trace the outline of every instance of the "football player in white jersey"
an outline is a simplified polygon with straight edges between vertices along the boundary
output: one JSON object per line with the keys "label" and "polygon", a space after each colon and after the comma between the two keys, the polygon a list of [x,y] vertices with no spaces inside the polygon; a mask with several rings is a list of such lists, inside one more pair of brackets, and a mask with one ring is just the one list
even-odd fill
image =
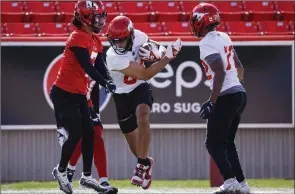
{"label": "football player in white jersey", "polygon": [[207,119],[207,135],[205,143],[206,147],[219,169],[223,177],[225,182],[216,193],[226,193],[234,191],[245,193],[249,193],[250,189],[245,179],[234,141],[235,137],[242,114],[245,107],[247,98],[245,90],[241,83],[243,79],[244,69],[234,49],[230,38],[226,33],[215,31],[220,22],[219,10],[213,5],[208,3],[201,3],[192,10],[190,21],[192,34],[200,38],[200,54],[201,62],[205,70],[207,77],[210,82],[210,88],[212,91],[208,101],[203,104],[200,111],[200,118]]}
{"label": "football player in white jersey", "polygon": [[[149,117],[153,100],[150,85],[148,81],[165,67],[179,52],[181,48],[181,43],[180,39],[172,43],[166,48],[157,44],[154,40],[150,50],[142,46],[143,44],[151,41],[145,33],[134,28],[130,18],[123,16],[117,16],[110,22],[107,33],[107,38],[111,45],[106,54],[106,62],[111,76],[117,88],[113,96],[116,108],[118,123],[126,139],[133,154],[137,157],[138,161],[132,178],[131,183],[135,185],[140,186],[144,189],[149,189],[151,182],[151,176],[153,163],[153,159],[147,156],[149,150],[150,134]],[[158,59],[150,67],[146,68],[143,60],[150,60],[155,61],[152,59]]]}

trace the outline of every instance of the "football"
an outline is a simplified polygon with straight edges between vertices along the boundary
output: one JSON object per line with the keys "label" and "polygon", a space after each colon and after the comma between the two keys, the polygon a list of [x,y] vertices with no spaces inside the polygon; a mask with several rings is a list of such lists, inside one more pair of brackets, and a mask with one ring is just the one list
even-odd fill
{"label": "football", "polygon": [[144,59],[144,61],[148,61],[152,62],[153,61],[157,61],[160,57],[160,52],[156,45],[154,43],[150,42],[148,42],[144,43],[141,47],[145,48],[145,49],[151,52],[150,53],[149,59]]}

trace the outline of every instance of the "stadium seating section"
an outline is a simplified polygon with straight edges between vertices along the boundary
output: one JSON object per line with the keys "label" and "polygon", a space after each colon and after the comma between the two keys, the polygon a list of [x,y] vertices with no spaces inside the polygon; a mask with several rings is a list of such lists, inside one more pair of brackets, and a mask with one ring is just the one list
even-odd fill
{"label": "stadium seating section", "polygon": [[[221,13],[222,22],[218,28],[218,30],[226,32],[231,35],[290,35],[294,34],[294,1],[222,1],[209,1],[217,6]],[[1,36],[66,36],[75,29],[70,23],[75,5],[75,1],[12,1],[1,1]],[[186,1],[129,1],[112,1],[108,2],[104,2],[108,15],[107,22],[109,23],[116,15],[125,15],[131,18],[135,27],[145,32],[149,35],[160,36],[179,35],[186,36],[190,36],[189,17],[191,10],[200,2]],[[102,35],[106,33],[106,28],[102,31]]]}

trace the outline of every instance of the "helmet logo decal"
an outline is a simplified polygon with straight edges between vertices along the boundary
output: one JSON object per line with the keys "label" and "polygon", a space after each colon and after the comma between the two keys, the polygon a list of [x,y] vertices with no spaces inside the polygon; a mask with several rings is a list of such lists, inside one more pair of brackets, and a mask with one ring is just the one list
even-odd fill
{"label": "helmet logo decal", "polygon": [[86,1],[86,7],[89,8],[95,8],[97,10],[98,9],[98,5],[95,3],[91,1]]}
{"label": "helmet logo decal", "polygon": [[194,14],[193,12],[193,17],[195,17],[199,22],[206,14],[207,16],[208,12],[206,13],[201,13],[195,12]]}

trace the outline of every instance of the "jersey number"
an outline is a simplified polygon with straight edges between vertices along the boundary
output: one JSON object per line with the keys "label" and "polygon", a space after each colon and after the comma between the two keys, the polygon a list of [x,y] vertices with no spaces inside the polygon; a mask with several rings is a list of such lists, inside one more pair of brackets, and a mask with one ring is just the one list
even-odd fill
{"label": "jersey number", "polygon": [[125,75],[124,78],[124,83],[127,85],[131,85],[136,83],[137,79],[129,77]]}
{"label": "jersey number", "polygon": [[[137,79],[130,77],[125,75],[124,78],[124,83],[127,85],[131,85],[136,83]],[[144,62],[142,59],[140,63],[143,67],[144,66]]]}
{"label": "jersey number", "polygon": [[226,46],[224,46],[224,51],[226,55],[227,53],[226,57],[227,55],[227,65],[226,70],[230,70],[232,67],[232,65],[230,63],[230,58],[232,55],[233,46],[232,45],[228,47]]}
{"label": "jersey number", "polygon": [[[232,64],[230,62],[230,57],[232,57],[232,53],[233,47],[232,45],[230,46],[224,46],[224,51],[226,55],[227,59],[227,65],[226,70],[230,70],[232,68]],[[205,72],[209,81],[210,80],[212,79],[212,75],[210,74],[208,74],[209,68],[209,67],[202,59],[201,62],[205,70]]]}

